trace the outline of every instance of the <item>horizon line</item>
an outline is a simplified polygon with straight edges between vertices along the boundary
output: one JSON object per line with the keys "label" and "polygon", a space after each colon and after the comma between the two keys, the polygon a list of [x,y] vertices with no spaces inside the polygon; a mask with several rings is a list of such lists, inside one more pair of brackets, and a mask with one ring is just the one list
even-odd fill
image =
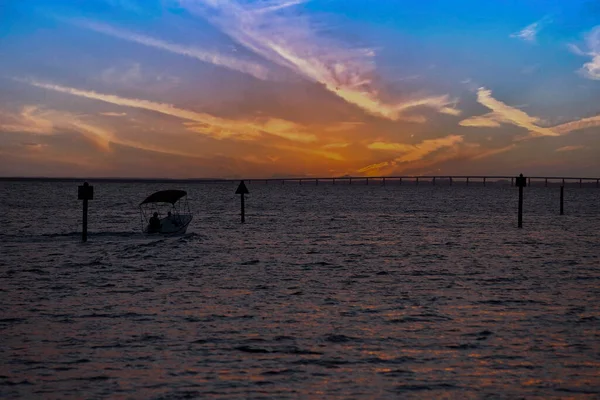
{"label": "horizon line", "polygon": [[[154,177],[62,177],[26,176],[0,176],[0,181],[76,181],[105,182],[109,181],[118,182],[205,182],[203,183],[220,182],[255,181],[314,181],[349,180],[353,179],[358,180],[408,179],[438,179],[442,180],[463,179],[489,179],[504,180],[516,178],[518,175],[400,175],[378,176],[356,176],[345,175],[332,177],[320,176],[309,177],[307,176],[296,177],[292,176],[284,177],[256,178],[245,178],[241,177],[231,178],[176,178]],[[599,181],[600,177],[557,176],[530,176],[524,175],[525,178],[532,179],[563,180],[572,180]]]}

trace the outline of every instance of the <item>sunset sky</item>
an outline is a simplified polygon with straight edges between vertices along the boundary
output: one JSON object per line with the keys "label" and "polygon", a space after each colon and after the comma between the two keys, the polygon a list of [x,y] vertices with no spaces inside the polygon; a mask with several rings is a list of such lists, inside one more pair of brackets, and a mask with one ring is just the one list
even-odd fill
{"label": "sunset sky", "polygon": [[600,0],[90,0],[6,0],[0,2],[0,176],[229,178],[286,176],[516,174],[600,177]]}

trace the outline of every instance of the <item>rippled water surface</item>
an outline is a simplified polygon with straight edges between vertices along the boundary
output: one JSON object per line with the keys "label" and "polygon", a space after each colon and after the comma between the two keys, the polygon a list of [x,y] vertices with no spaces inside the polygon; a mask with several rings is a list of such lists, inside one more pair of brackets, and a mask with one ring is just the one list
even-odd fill
{"label": "rippled water surface", "polygon": [[[250,184],[245,225],[239,224],[239,201],[234,184],[191,184],[187,185],[95,183],[95,200],[90,202],[90,241],[80,244],[81,203],[76,200],[76,183],[0,183],[1,233],[0,397],[41,398],[358,398],[600,398],[600,188],[566,188],[566,215],[558,216],[558,188],[526,188],[524,229],[516,229],[516,189],[507,187],[336,185]],[[165,188],[187,189],[194,218],[186,236],[151,238],[141,236],[137,205],[148,193]]]}

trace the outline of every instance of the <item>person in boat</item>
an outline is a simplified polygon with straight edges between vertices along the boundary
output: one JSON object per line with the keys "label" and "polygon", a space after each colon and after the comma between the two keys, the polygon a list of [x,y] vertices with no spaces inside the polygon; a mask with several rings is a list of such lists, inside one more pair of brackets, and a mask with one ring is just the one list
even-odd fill
{"label": "person in boat", "polygon": [[154,212],[153,216],[150,218],[149,223],[149,230],[148,228],[149,233],[156,232],[160,231],[161,225],[160,220],[158,217],[158,213]]}

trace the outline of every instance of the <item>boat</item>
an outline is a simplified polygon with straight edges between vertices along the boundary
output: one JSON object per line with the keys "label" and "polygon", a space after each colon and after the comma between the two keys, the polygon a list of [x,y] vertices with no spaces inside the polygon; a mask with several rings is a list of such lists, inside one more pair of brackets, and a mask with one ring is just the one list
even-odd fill
{"label": "boat", "polygon": [[187,199],[187,192],[183,190],[162,190],[152,194],[139,204],[140,214],[142,222],[142,230],[144,234],[155,235],[176,235],[185,233],[193,217]]}

